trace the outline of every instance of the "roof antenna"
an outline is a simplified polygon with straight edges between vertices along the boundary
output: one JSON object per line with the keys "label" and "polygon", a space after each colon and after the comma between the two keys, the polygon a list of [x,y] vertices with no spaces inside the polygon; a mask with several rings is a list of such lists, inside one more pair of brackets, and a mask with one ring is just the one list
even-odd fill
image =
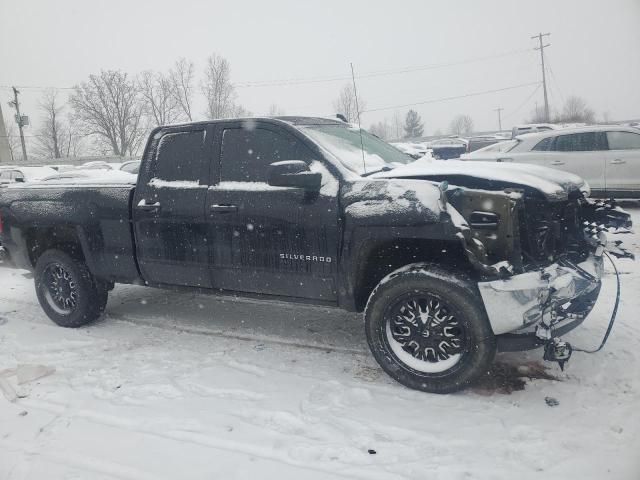
{"label": "roof antenna", "polygon": [[358,102],[358,98],[356,85],[355,78],[353,63],[350,63],[351,68],[354,91],[355,100],[357,113],[357,117],[360,136],[363,167],[363,173],[367,174],[366,173],[365,153],[364,150],[362,130],[361,125],[360,118],[360,114]]}

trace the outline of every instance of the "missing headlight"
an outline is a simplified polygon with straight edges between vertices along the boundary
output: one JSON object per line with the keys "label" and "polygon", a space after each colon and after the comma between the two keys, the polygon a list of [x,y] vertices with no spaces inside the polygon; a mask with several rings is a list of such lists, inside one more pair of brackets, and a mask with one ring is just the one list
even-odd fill
{"label": "missing headlight", "polygon": [[496,230],[498,227],[499,219],[499,215],[493,212],[477,211],[473,211],[469,218],[469,225],[474,229],[481,229]]}

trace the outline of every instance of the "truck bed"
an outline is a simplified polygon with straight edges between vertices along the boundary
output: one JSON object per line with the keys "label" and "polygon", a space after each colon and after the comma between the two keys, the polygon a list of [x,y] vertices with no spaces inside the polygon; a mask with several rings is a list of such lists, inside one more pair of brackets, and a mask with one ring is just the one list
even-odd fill
{"label": "truck bed", "polygon": [[[33,262],[30,256],[42,248],[53,238],[74,234],[79,238],[88,264],[92,272],[103,279],[129,283],[134,282],[139,276],[135,258],[135,251],[131,221],[131,203],[135,186],[130,184],[82,185],[73,184],[30,184],[0,189],[0,207],[4,207],[4,223],[17,227],[4,234],[5,245],[10,252],[21,252],[12,256],[11,262],[21,268],[32,268]],[[29,234],[37,226],[38,235]]]}

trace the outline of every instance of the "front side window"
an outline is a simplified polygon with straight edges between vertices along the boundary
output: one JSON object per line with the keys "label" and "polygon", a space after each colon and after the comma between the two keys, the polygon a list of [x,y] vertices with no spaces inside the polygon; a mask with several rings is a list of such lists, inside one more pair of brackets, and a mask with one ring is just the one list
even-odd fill
{"label": "front side window", "polygon": [[293,137],[285,134],[262,128],[247,129],[243,128],[230,128],[224,130],[222,140],[221,169],[221,181],[250,182],[267,182],[268,167],[272,163],[285,160],[296,160],[311,161],[311,153],[306,147]]}
{"label": "front side window", "polygon": [[157,162],[155,177],[161,180],[168,181],[181,181],[198,182],[201,175],[201,168],[204,151],[205,130],[197,130],[186,132],[168,133],[162,136],[158,145],[156,161]]}
{"label": "front side window", "polygon": [[542,140],[535,145],[532,150],[537,151],[550,151],[553,143],[553,137],[547,137]]}
{"label": "front side window", "polygon": [[640,149],[640,134],[630,132],[612,131],[606,133],[610,151],[611,150],[631,150]]}

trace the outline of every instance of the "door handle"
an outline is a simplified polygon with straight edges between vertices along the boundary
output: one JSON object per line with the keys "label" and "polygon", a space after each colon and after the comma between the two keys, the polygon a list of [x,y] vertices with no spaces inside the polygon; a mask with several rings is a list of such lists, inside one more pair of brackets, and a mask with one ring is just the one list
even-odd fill
{"label": "door handle", "polygon": [[227,205],[215,204],[210,206],[210,212],[213,213],[233,213],[238,211],[238,206],[236,205]]}
{"label": "door handle", "polygon": [[555,160],[550,163],[553,165],[564,165],[565,162],[559,160]]}
{"label": "door handle", "polygon": [[144,199],[143,199],[137,204],[137,208],[140,210],[150,211],[154,210],[158,210],[162,207],[159,201],[156,202],[151,204],[149,203]]}
{"label": "door handle", "polygon": [[626,163],[626,160],[620,159],[615,159],[611,161],[611,164],[622,164]]}

